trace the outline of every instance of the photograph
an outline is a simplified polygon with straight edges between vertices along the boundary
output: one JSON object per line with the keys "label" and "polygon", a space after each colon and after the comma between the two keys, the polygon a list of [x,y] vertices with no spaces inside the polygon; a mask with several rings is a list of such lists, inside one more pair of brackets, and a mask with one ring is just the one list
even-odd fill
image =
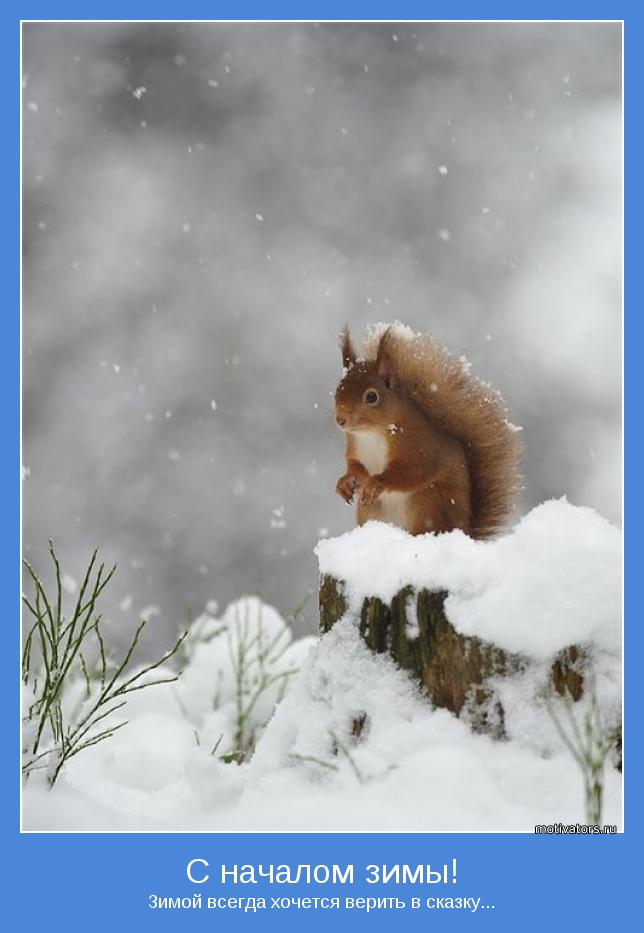
{"label": "photograph", "polygon": [[[623,29],[622,21],[352,21],[42,20],[21,23],[21,377],[22,613],[20,663],[20,834],[423,834],[623,835],[622,789]],[[192,853],[200,878],[217,838]],[[457,883],[456,861],[445,852],[444,883]]]}

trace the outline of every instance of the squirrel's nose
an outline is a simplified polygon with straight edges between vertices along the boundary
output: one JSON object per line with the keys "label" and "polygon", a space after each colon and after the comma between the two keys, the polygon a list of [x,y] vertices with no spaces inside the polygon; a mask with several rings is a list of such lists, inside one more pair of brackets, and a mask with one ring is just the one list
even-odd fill
{"label": "squirrel's nose", "polygon": [[340,416],[336,416],[336,420],[337,424],[341,427],[344,427],[346,423],[346,418]]}

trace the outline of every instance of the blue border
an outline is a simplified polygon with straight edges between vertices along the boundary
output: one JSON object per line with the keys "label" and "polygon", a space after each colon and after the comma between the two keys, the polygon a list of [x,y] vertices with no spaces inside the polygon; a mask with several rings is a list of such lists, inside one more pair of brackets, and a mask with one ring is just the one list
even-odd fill
{"label": "blue border", "polygon": [[[628,929],[637,891],[634,874],[639,861],[638,831],[641,825],[639,716],[642,645],[641,624],[636,611],[627,627],[626,694],[631,742],[627,748],[629,787],[626,834],[615,837],[534,837],[527,835],[383,835],[253,834],[19,835],[16,721],[19,717],[15,660],[18,656],[19,530],[18,478],[19,474],[19,245],[16,241],[19,209],[19,19],[263,19],[517,19],[517,5],[508,3],[353,3],[237,2],[171,4],[167,3],[30,3],[4,9],[0,62],[8,129],[2,149],[5,216],[2,257],[5,303],[1,369],[5,443],[0,465],[4,495],[1,575],[7,650],[2,653],[1,709],[5,718],[4,766],[0,771],[4,809],[4,915],[24,929],[61,925],[70,930],[153,929],[223,923],[233,929],[246,924],[323,927],[368,924],[371,929],[395,923],[412,928],[434,923],[476,923],[490,929],[557,930],[578,926],[591,930],[622,924]],[[185,863],[198,856],[213,864],[354,863],[360,880],[368,863],[441,864],[457,858],[458,882],[450,889],[436,886],[368,885],[358,879],[352,890],[280,885],[269,892],[266,883],[235,887],[205,884],[202,896],[350,896],[355,897],[472,896],[495,908],[477,911],[475,921],[466,910],[325,910],[301,909],[249,912],[237,909],[213,910],[149,910],[148,894],[181,898],[196,892],[185,876]],[[626,4],[587,3],[521,5],[521,19],[625,19],[626,101],[635,117],[626,135],[628,182],[626,257],[639,261],[638,227],[643,205],[638,117],[641,107],[642,14]],[[626,276],[625,414],[639,416],[638,387],[630,363],[638,364],[640,320],[636,296],[640,278]],[[639,438],[637,427],[627,449],[632,461],[625,474],[627,492],[641,467],[636,455]],[[630,496],[626,536],[635,540],[641,514],[639,497]],[[629,548],[625,567],[641,573],[639,555]]]}
{"label": "blue border", "polygon": [[[4,9],[15,9],[15,20],[54,19],[70,20],[77,19],[99,20],[104,19],[142,20],[168,19],[180,21],[224,19],[235,20],[343,20],[360,19],[398,22],[404,20],[556,20],[623,20],[631,5],[635,9],[636,3],[611,4],[599,1],[557,3],[553,1],[519,6],[511,2],[482,3],[471,0],[455,0],[451,3],[425,2],[421,0],[405,0],[396,4],[375,0],[368,2],[364,0],[328,0],[307,3],[299,0],[220,0],[216,3],[194,1],[178,4],[162,0],[155,2],[100,2],[91,4],[69,1],[54,3],[41,1],[8,6]],[[5,14],[4,20],[12,19]]]}

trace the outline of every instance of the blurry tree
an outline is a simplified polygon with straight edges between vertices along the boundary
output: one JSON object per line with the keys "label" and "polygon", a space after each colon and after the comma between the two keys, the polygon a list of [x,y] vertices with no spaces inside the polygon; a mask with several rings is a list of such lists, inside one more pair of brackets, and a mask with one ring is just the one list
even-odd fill
{"label": "blurry tree", "polygon": [[621,37],[619,24],[58,24],[28,24],[24,29],[24,380],[25,544],[29,552],[56,536],[65,567],[76,568],[96,545],[121,568],[109,612],[115,635],[126,612],[158,605],[157,638],[176,628],[186,605],[257,591],[286,613],[317,580],[312,548],[322,528],[332,535],[350,527],[353,517],[332,491],[341,467],[341,442],[328,415],[339,365],[335,333],[346,320],[358,334],[368,321],[399,318],[415,328],[435,332],[505,393],[515,422],[524,425],[526,489],[523,508],[562,494],[620,521],[621,127]]}

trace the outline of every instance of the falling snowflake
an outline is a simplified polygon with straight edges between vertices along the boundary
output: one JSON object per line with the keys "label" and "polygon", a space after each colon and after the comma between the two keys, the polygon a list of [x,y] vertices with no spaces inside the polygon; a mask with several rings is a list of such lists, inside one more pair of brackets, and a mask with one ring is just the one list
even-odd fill
{"label": "falling snowflake", "polygon": [[286,527],[286,521],[284,517],[284,506],[278,506],[272,510],[270,522],[270,527],[273,529],[282,529]]}
{"label": "falling snowflake", "polygon": [[61,585],[63,590],[70,595],[72,595],[76,592],[77,588],[77,584],[75,580],[68,574],[63,574],[61,581]]}

